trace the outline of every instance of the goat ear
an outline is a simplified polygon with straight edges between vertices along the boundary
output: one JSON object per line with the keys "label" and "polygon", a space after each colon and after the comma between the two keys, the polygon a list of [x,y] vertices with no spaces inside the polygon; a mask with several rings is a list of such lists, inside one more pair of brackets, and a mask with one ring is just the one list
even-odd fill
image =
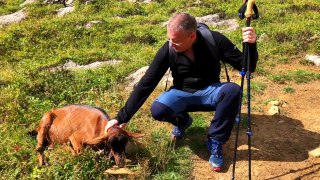
{"label": "goat ear", "polygon": [[100,143],[108,139],[108,134],[107,134],[100,136],[90,140],[86,141],[86,144],[91,145],[95,145]]}
{"label": "goat ear", "polygon": [[144,135],[145,137],[145,134],[133,132],[128,131],[124,130],[126,133],[128,137],[139,138],[143,137]]}

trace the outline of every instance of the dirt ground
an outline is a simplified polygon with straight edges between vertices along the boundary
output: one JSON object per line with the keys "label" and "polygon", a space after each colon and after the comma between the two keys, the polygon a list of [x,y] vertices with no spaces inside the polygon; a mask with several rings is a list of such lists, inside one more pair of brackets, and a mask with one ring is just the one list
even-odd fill
{"label": "dirt ground", "polygon": [[[320,158],[309,154],[309,152],[315,149],[319,151],[320,147],[320,82],[319,80],[301,84],[292,83],[284,84],[277,84],[261,77],[254,77],[258,80],[268,84],[268,85],[262,96],[255,96],[252,106],[260,107],[260,111],[252,110],[252,129],[253,135],[251,138],[251,150],[252,154],[251,159],[251,175],[252,179],[266,179],[270,180],[275,179],[320,179]],[[232,179],[234,146],[235,142],[235,132],[236,128],[234,128],[230,140],[224,145],[223,150],[225,161],[225,165],[223,171],[218,173],[211,171],[208,162],[209,154],[207,149],[197,150],[192,158],[194,168],[191,179],[201,180],[204,179]],[[248,179],[248,137],[246,133],[247,127],[241,127],[239,134],[239,142],[235,174],[235,179]],[[267,115],[266,105],[262,103],[269,99],[275,99],[284,102],[284,106],[280,107],[280,115]],[[277,66],[276,70],[287,69],[307,69],[320,74],[320,67],[312,66],[304,66],[297,63],[295,64]],[[195,138],[199,138],[204,144],[206,141],[206,137],[202,135],[198,137],[189,137],[185,140],[191,141]],[[283,89],[288,86],[296,90],[294,93],[285,93]],[[247,110],[245,108],[242,112],[246,114]]]}

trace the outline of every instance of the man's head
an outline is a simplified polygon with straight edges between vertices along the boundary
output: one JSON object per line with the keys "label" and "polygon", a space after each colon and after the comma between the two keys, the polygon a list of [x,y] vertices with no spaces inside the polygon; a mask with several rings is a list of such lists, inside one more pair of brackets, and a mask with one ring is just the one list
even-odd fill
{"label": "man's head", "polygon": [[196,38],[197,24],[197,23],[194,17],[187,13],[178,13],[171,17],[170,19],[167,26],[167,34],[170,42],[170,46],[171,46],[178,52],[183,52],[190,49],[192,45]]}

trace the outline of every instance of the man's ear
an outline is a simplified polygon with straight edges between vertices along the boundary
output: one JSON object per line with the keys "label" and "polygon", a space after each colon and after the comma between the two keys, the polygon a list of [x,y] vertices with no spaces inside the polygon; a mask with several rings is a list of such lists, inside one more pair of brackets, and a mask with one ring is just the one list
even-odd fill
{"label": "man's ear", "polygon": [[140,138],[144,136],[146,135],[141,133],[132,132],[125,130],[124,130],[128,137],[136,138]]}
{"label": "man's ear", "polygon": [[196,32],[191,32],[190,36],[191,36],[192,41],[194,41],[195,40],[197,35]]}

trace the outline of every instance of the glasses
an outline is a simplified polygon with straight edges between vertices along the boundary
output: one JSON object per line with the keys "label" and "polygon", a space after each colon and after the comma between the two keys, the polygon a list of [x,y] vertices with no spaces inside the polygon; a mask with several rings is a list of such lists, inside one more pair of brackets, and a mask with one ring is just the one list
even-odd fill
{"label": "glasses", "polygon": [[181,46],[183,41],[185,40],[183,40],[179,42],[174,42],[170,39],[168,39],[169,43],[171,43],[173,45],[177,46]]}
{"label": "glasses", "polygon": [[178,46],[182,46],[183,44],[184,43],[192,37],[192,34],[188,34],[188,35],[183,38],[183,39],[179,41],[175,41],[175,43],[172,39],[168,39],[168,40],[171,45]]}

